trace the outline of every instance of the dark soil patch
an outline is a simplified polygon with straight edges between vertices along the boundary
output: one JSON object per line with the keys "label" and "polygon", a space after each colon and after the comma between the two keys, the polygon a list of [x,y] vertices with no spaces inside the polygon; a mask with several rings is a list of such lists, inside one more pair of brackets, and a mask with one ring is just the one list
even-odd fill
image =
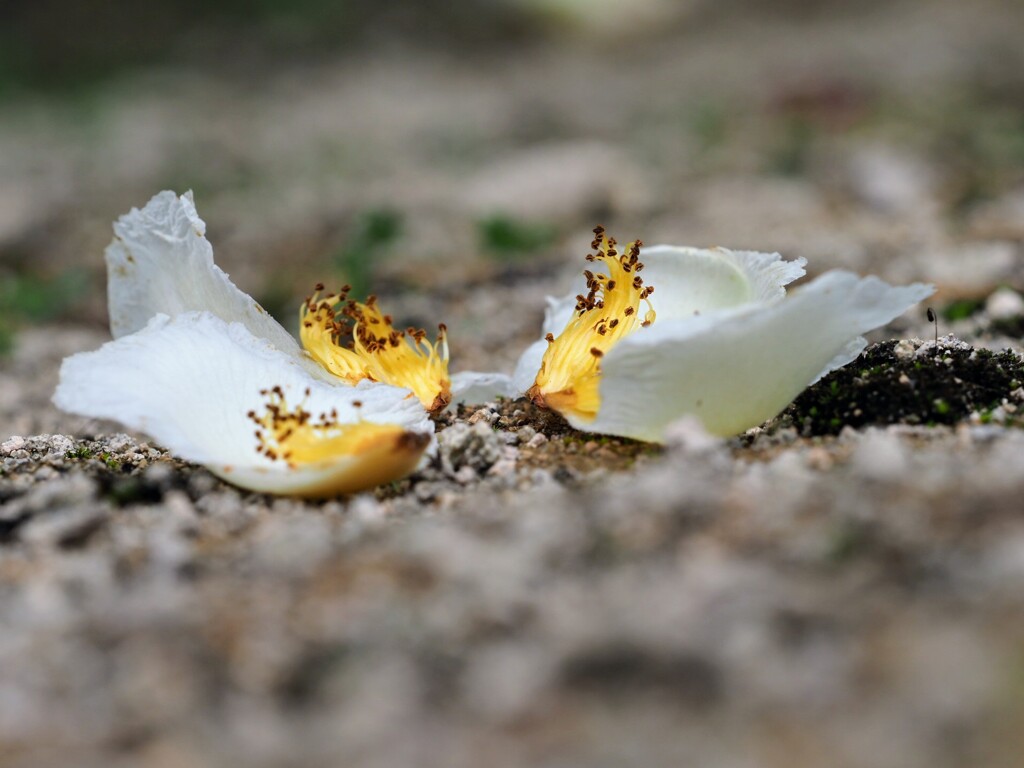
{"label": "dark soil patch", "polygon": [[983,421],[991,417],[991,411],[1006,401],[1014,402],[1014,393],[1024,383],[1024,362],[1010,350],[997,353],[942,338],[938,346],[918,343],[909,354],[905,342],[898,355],[896,340],[870,346],[852,363],[831,373],[802,393],[784,413],[780,422],[789,421],[805,436],[837,434],[845,425],[856,427],[892,424],[956,424],[978,411]]}

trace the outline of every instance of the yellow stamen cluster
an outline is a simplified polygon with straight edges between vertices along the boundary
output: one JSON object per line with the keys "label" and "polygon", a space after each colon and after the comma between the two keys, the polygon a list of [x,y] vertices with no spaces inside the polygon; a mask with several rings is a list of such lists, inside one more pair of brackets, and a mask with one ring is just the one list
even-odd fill
{"label": "yellow stamen cluster", "polygon": [[331,373],[352,383],[367,379],[412,390],[427,410],[431,412],[442,410],[451,402],[446,326],[439,324],[439,333],[433,344],[428,341],[426,331],[411,327],[401,331],[394,329],[392,316],[381,313],[376,296],[370,296],[364,304],[347,298],[352,287],[345,285],[337,294],[322,294],[324,287],[321,283],[302,306],[300,313],[300,337],[306,351]]}
{"label": "yellow stamen cluster", "polygon": [[[588,293],[578,295],[574,314],[560,335],[547,334],[548,347],[533,386],[526,394],[539,405],[589,421],[596,417],[600,404],[599,386],[601,373],[601,359],[621,339],[640,327],[649,325],[656,319],[649,298],[654,291],[653,286],[645,286],[639,273],[645,265],[638,260],[642,241],[631,242],[621,254],[614,238],[607,237],[601,226],[594,229],[595,238],[591,245],[595,252],[586,256],[587,261],[600,265],[607,273],[584,270]],[[640,314],[641,302],[648,304],[642,319]]]}
{"label": "yellow stamen cluster", "polygon": [[409,432],[396,424],[378,424],[360,420],[354,423],[339,424],[337,412],[321,413],[315,418],[305,407],[305,399],[294,409],[289,408],[282,389],[274,386],[259,393],[268,399],[262,414],[250,410],[246,416],[256,425],[257,452],[272,460],[285,462],[294,470],[298,465],[324,463],[342,456],[362,456],[383,449],[393,452],[420,452],[429,439],[428,435]]}

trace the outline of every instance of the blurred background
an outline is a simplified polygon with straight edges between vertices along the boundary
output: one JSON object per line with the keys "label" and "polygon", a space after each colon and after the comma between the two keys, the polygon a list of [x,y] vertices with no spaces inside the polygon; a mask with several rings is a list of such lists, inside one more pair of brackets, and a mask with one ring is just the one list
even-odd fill
{"label": "blurred background", "polygon": [[34,351],[33,326],[56,323],[102,330],[105,320],[102,256],[113,219],[161,189],[193,190],[220,265],[281,318],[292,323],[297,303],[315,282],[351,282],[359,290],[398,295],[409,322],[451,325],[456,367],[506,366],[535,331],[544,292],[558,292],[586,247],[588,229],[602,222],[621,239],[772,249],[809,258],[812,273],[841,264],[898,280],[933,279],[958,298],[973,298],[1004,282],[1018,282],[1024,208],[1024,7],[1013,0],[898,0],[852,4],[834,0],[476,0],[136,2],[85,4],[61,0],[6,0],[0,32],[0,355],[9,369],[19,349]]}

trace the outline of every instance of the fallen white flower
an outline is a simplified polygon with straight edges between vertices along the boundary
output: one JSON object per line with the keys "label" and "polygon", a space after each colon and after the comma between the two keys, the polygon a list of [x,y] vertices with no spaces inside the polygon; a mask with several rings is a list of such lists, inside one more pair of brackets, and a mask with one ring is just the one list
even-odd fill
{"label": "fallen white flower", "polygon": [[508,388],[529,395],[537,404],[557,410],[576,429],[663,443],[667,426],[684,415],[696,416],[710,433],[723,436],[737,434],[778,415],[809,383],[856,358],[867,344],[861,334],[885,324],[934,292],[927,284],[894,287],[874,277],[861,278],[844,270],[826,273],[787,296],[785,286],[805,273],[803,260],[785,261],[777,254],[665,246],[644,249],[641,263],[639,240],[621,250],[598,228],[589,261],[595,263],[577,294],[549,301],[543,328],[544,338],[530,346],[521,358]]}
{"label": "fallen white flower", "polygon": [[401,477],[413,470],[432,436],[432,425],[418,402],[401,389],[368,382],[355,387],[341,387],[315,379],[292,357],[257,338],[240,323],[229,323],[207,312],[188,312],[172,318],[159,314],[141,330],[105,344],[98,351],[75,354],[64,361],[54,403],[63,410],[90,417],[115,420],[132,429],[149,434],[178,457],[202,464],[229,483],[263,492],[309,496],[326,496],[360,490]]}
{"label": "fallen white flower", "polygon": [[407,389],[376,382],[367,369],[339,379],[314,359],[254,300],[235,287],[213,261],[203,222],[197,216],[190,197],[165,192],[154,197],[142,211],[134,210],[115,223],[115,239],[107,250],[109,310],[113,340],[95,352],[77,354],[64,361],[54,403],[63,410],[90,417],[111,419],[148,434],[180,457],[200,463],[229,482],[252,490],[295,495],[324,496],[360,490],[401,477],[415,469],[434,432],[422,401],[434,404],[447,382],[446,348],[443,357],[430,344],[389,344],[387,349],[366,350],[367,367],[383,358],[399,357],[398,373],[423,381],[422,371],[437,372],[436,389],[416,397]]}
{"label": "fallen white flower", "polygon": [[374,296],[364,303],[350,300],[347,286],[335,293],[324,293],[322,284],[300,309],[302,350],[298,342],[252,298],[236,287],[214,262],[212,246],[205,236],[205,223],[199,218],[190,192],[180,196],[168,190],[155,195],[143,209],[134,209],[114,223],[115,239],[107,249],[109,315],[112,334],[115,338],[141,330],[155,314],[173,316],[191,311],[207,311],[227,321],[242,323],[255,335],[298,360],[316,378],[353,384],[367,379],[410,389],[431,412],[446,407],[453,398],[448,373],[448,352],[445,327],[441,325],[436,343],[430,343],[421,329],[395,330],[389,316],[382,313]]}

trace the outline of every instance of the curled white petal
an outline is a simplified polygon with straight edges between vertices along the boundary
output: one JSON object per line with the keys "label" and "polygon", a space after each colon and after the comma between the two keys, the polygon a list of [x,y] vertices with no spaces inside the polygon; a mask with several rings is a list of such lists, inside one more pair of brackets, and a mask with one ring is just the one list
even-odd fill
{"label": "curled white petal", "polygon": [[806,261],[802,258],[791,261],[784,260],[779,254],[748,251],[734,251],[724,248],[705,249],[662,245],[643,249],[640,256],[645,266],[642,276],[645,283],[655,287],[653,302],[659,322],[735,308],[751,302],[764,303],[780,299],[786,295],[785,286],[804,275]]}
{"label": "curled white petal", "polygon": [[115,237],[105,251],[108,276],[108,307],[112,335],[116,338],[139,331],[157,314],[176,315],[193,311],[208,311],[226,321],[243,323],[255,337],[267,339],[273,346],[301,361],[310,373],[325,379],[322,368],[306,357],[295,339],[257,302],[234,285],[226,274],[214,263],[212,246],[205,236],[206,225],[198,215],[190,192],[180,196],[170,191],[163,191],[154,196],[141,210],[134,208],[114,223]]}
{"label": "curled white petal", "polygon": [[466,371],[452,375],[450,387],[452,396],[451,406],[462,403],[469,404],[481,404],[494,401],[498,397],[512,397],[516,394],[512,378],[505,374],[493,372],[476,372]]}
{"label": "curled white petal", "polygon": [[721,435],[737,434],[776,415],[828,366],[849,360],[861,334],[885,324],[933,292],[933,287],[921,284],[893,287],[874,277],[860,278],[848,272],[834,271],[797,290],[784,301],[765,304],[753,303],[724,317],[698,317],[672,322],[660,318],[653,326],[623,339],[602,360],[601,405],[596,419],[588,424],[569,420],[578,428],[657,442],[663,440],[665,425],[689,413],[698,417],[710,432]]}
{"label": "curled white petal", "polygon": [[[710,249],[660,245],[641,249],[641,261],[646,265],[641,275],[645,283],[655,287],[652,303],[660,321],[680,319],[722,310],[731,310],[751,302],[762,303],[780,299],[786,295],[785,286],[804,275],[806,259],[785,260],[777,253],[732,250],[720,247]],[[581,276],[572,294],[556,299],[549,296],[542,333],[559,334],[570,319],[575,306],[577,293],[587,293],[586,281]]]}
{"label": "curled white petal", "polygon": [[318,495],[374,486],[389,460],[408,459],[409,469],[415,466],[426,441],[420,442],[414,456],[396,458],[395,446],[383,446],[383,453],[341,456],[291,467],[257,453],[253,425],[245,415],[251,410],[262,413],[267,401],[259,391],[279,385],[291,405],[301,404],[312,413],[336,411],[339,424],[359,421],[396,425],[413,434],[433,434],[433,426],[417,400],[406,391],[384,385],[367,383],[354,387],[332,385],[312,378],[293,356],[284,353],[240,323],[228,323],[209,312],[154,316],[143,330],[108,343],[96,351],[74,355],[64,361],[54,403],[63,410],[90,417],[115,420],[132,429],[146,433],[180,457],[206,465],[212,471],[232,483],[258,491]]}

